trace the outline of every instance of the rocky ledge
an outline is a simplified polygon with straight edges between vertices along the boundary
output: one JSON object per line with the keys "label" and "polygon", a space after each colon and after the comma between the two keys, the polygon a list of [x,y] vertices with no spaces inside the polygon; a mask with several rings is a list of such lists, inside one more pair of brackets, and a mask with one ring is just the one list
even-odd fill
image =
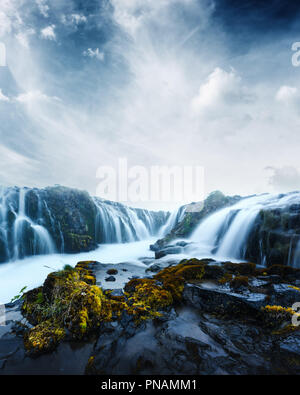
{"label": "rocky ledge", "polygon": [[300,332],[295,324],[300,317],[292,308],[294,303],[300,301],[300,271],[286,266],[274,265],[268,268],[259,267],[252,263],[217,262],[210,259],[201,260],[190,259],[167,264],[161,269],[156,265],[146,268],[126,264],[104,265],[98,262],[79,262],[75,268],[66,267],[61,271],[49,274],[42,287],[27,292],[22,300],[6,305],[6,324],[0,328],[0,374],[6,374],[205,374],[300,374]]}

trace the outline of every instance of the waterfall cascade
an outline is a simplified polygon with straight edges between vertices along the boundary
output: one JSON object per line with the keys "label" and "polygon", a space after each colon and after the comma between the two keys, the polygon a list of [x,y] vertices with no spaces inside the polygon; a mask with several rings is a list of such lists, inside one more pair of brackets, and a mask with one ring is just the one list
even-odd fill
{"label": "waterfall cascade", "polygon": [[41,189],[17,188],[0,188],[0,262],[20,259],[32,255],[50,254],[56,252],[65,253],[73,253],[92,250],[96,248],[97,244],[130,242],[143,240],[158,234],[159,229],[164,225],[168,217],[168,213],[160,212],[155,212],[127,207],[121,204],[107,201],[97,198],[92,198],[85,192],[58,186],[50,188]]}
{"label": "waterfall cascade", "polygon": [[[261,211],[275,211],[280,212],[281,209],[287,210],[291,207],[300,208],[300,192],[294,192],[284,195],[277,195],[265,194],[243,199],[232,206],[221,209],[203,220],[193,232],[190,239],[209,253],[223,259],[229,259],[231,258],[243,260],[247,258],[247,247],[249,238],[258,219]],[[291,236],[286,232],[290,238],[287,264],[300,265],[300,241],[295,242],[300,239],[300,234],[295,234]],[[261,265],[265,263],[265,257],[262,253],[261,240],[257,243],[261,253],[260,260]]]}
{"label": "waterfall cascade", "polygon": [[185,206],[181,206],[180,208],[173,211],[169,217],[166,223],[161,228],[159,232],[159,237],[161,238],[167,235],[178,223],[182,221],[184,216],[186,207]]}
{"label": "waterfall cascade", "polygon": [[14,259],[14,260],[22,258],[28,255],[34,255],[54,253],[56,250],[54,243],[48,231],[43,225],[43,219],[41,215],[41,202],[37,194],[38,204],[37,218],[34,220],[27,215],[26,202],[26,196],[27,190],[23,188],[19,190],[15,189],[2,189],[0,197],[0,211],[1,215],[0,220],[0,226],[1,234],[0,238],[1,246],[5,253],[4,259],[9,260]]}
{"label": "waterfall cascade", "polygon": [[135,209],[112,202],[99,199],[100,198],[93,198],[94,202],[97,208],[97,211],[95,223],[95,236],[96,242],[109,243],[118,242],[116,243],[131,242],[146,239],[156,235],[160,226],[157,226],[153,213],[146,210],[139,209]]}

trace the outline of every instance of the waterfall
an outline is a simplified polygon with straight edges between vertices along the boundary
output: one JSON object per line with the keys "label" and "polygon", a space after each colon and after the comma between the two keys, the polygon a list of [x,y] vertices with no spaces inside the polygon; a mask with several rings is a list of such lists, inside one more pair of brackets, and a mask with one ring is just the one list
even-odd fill
{"label": "waterfall", "polygon": [[292,261],[292,266],[296,268],[299,268],[300,266],[300,240],[299,240],[296,246],[294,255]]}
{"label": "waterfall", "polygon": [[[205,251],[218,257],[224,259],[234,258],[235,259],[245,259],[246,253],[247,242],[256,220],[261,210],[279,209],[295,203],[299,205],[300,199],[300,193],[296,192],[285,195],[266,194],[243,199],[232,206],[221,209],[203,220],[194,231],[190,238],[194,242]],[[298,247],[294,255],[294,266],[296,259],[300,264],[300,241]],[[290,249],[289,253],[289,260],[291,261],[292,252]],[[289,248],[292,249],[292,244]],[[263,260],[265,263],[265,256]]]}
{"label": "waterfall", "polygon": [[161,228],[159,232],[159,237],[161,237],[161,238],[167,235],[178,223],[182,221],[185,214],[185,206],[181,206],[181,207],[173,211],[169,217],[166,223]]}
{"label": "waterfall", "polygon": [[158,231],[168,218],[168,213],[156,212],[128,207],[116,202],[112,202],[97,198],[92,198],[87,192],[59,186],[40,189],[34,188],[0,187],[0,262],[6,262],[20,259],[34,255],[49,254],[57,252],[64,253],[71,253],[91,251],[96,248],[98,244],[109,243],[121,243],[145,240],[157,235]]}
{"label": "waterfall", "polygon": [[36,224],[26,215],[26,191],[23,187],[19,192],[19,205],[17,214],[15,212],[16,218],[13,225],[13,241],[14,251],[13,258],[16,260],[24,257],[27,255],[49,254],[55,252],[55,247],[48,230],[37,222],[42,222],[40,201],[38,199],[38,219]]}
{"label": "waterfall", "polygon": [[120,243],[137,241],[149,238],[156,234],[156,228],[155,221],[152,215],[152,213],[146,210],[130,208],[119,204],[102,200],[98,198],[93,198],[94,202],[97,208],[95,223],[95,239],[97,243]]}

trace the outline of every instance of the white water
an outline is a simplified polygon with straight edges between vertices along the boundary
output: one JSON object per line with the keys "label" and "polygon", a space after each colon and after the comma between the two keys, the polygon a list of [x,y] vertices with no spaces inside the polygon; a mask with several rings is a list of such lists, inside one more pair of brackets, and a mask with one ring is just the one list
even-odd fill
{"label": "white water", "polygon": [[[0,188],[0,248],[1,262],[17,260],[27,256],[49,254],[65,251],[65,234],[60,222],[62,218],[56,218],[55,212],[64,210],[64,201],[61,197],[60,190],[57,194],[58,198],[56,210],[52,213],[48,200],[49,196],[46,190],[16,188]],[[97,244],[132,242],[147,239],[158,233],[160,221],[164,219],[164,214],[159,214],[144,210],[138,210],[115,203],[93,198],[95,212],[95,240]],[[80,217],[80,209],[77,213],[84,225],[84,218]]]}
{"label": "white water", "polygon": [[96,215],[95,233],[97,242],[108,243],[116,242],[117,243],[130,242],[147,239],[155,235],[156,232],[154,220],[150,213],[146,210],[141,210],[144,221],[140,219],[136,211],[130,207],[120,206],[111,202],[101,201],[95,198],[93,199],[98,211]]}
{"label": "white water", "polygon": [[[300,202],[300,192],[294,192],[284,196],[278,195],[266,194],[243,199],[234,205],[220,210],[210,216],[201,222],[190,237],[190,240],[196,243],[195,247],[200,253],[204,252],[209,253],[220,259],[245,259],[245,248],[250,233],[256,219],[261,209],[269,209],[282,208],[291,204]],[[299,246],[299,256],[300,254],[300,244]]]}
{"label": "white water", "polygon": [[291,266],[299,268],[300,266],[300,241],[299,241],[296,246],[294,255]]}
{"label": "white water", "polygon": [[[26,285],[28,290],[42,284],[48,274],[55,270],[62,269],[65,264],[75,266],[79,260],[95,260],[104,263],[112,263],[129,262],[141,266],[146,266],[138,259],[142,257],[154,257],[154,253],[149,250],[149,245],[156,241],[158,237],[154,238],[155,228],[151,215],[146,211],[138,215],[143,215],[143,222],[134,210],[125,207],[120,209],[112,204],[100,203],[98,207],[99,216],[96,230],[104,235],[107,244],[102,244],[97,250],[85,253],[71,255],[57,254],[35,256],[0,265],[0,303],[7,302],[13,297]],[[188,241],[192,243],[179,254],[165,257],[164,260],[193,257],[202,258],[213,258],[223,260],[240,261],[244,260],[247,239],[257,216],[261,209],[273,209],[300,202],[300,193],[291,193],[285,196],[267,194],[243,199],[235,205],[218,211],[201,222]],[[33,230],[38,248],[50,251],[52,247],[46,229],[41,225],[32,221],[26,216],[25,193],[20,198],[18,208],[13,208],[17,219],[14,225],[15,237],[16,242],[22,238],[23,227],[29,225]],[[160,235],[166,234],[185,214],[177,210],[169,218],[160,231]],[[289,258],[291,265],[300,266],[300,243],[291,244]],[[5,196],[2,196],[0,207],[1,223],[0,229],[2,240],[6,237],[5,230],[6,212]],[[118,240],[120,244],[112,244],[108,242]],[[15,249],[15,255],[18,256],[19,251]],[[144,241],[135,241],[142,237]],[[124,244],[126,240],[131,242]]]}
{"label": "white water", "polygon": [[27,286],[26,291],[42,285],[48,274],[54,271],[62,269],[67,264],[74,267],[79,261],[86,260],[94,260],[106,264],[114,264],[124,262],[129,262],[138,266],[147,267],[138,259],[142,257],[153,257],[153,253],[149,249],[149,245],[153,243],[156,239],[148,239],[143,241],[119,244],[108,244],[102,245],[97,249],[88,253],[72,254],[55,254],[49,255],[28,257],[24,259],[0,265],[0,304],[6,303],[16,296],[23,287]]}
{"label": "white water", "polygon": [[[7,204],[7,198],[9,198],[11,191],[2,190],[1,197],[1,222],[0,227],[2,230],[3,240],[6,246],[8,260],[12,258],[16,260],[26,255],[26,249],[30,248],[32,253],[35,255],[40,254],[49,254],[54,253],[56,249],[49,233],[46,228],[39,224],[42,220],[39,209],[37,221],[35,222],[28,217],[26,211],[26,191],[23,187],[19,192],[18,208],[15,210],[11,203]],[[10,250],[7,234],[7,217],[9,208],[15,217],[12,230],[13,239],[12,240],[13,251]],[[26,235],[31,232],[33,236],[32,245],[28,246],[26,244]],[[38,207],[40,208],[41,204],[38,194]]]}
{"label": "white water", "polygon": [[185,212],[185,208],[181,207],[179,207],[172,212],[167,221],[165,225],[161,227],[160,231],[159,232],[159,237],[161,238],[165,236],[180,222],[181,222],[184,216]]}

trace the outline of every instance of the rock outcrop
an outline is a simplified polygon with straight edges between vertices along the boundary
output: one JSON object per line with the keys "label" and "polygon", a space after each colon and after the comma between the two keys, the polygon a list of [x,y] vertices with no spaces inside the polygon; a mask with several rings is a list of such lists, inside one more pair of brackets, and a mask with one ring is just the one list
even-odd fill
{"label": "rock outcrop", "polygon": [[[141,278],[131,278],[122,289],[101,290],[96,284],[111,270],[97,262],[80,262],[75,269],[66,267],[64,271],[50,274],[42,287],[26,293],[23,302],[7,305],[7,322],[0,336],[0,374],[33,373],[69,373],[102,375],[109,374],[300,374],[300,337],[299,326],[292,324],[292,317],[298,321],[300,315],[291,308],[300,298],[300,271],[286,266],[275,265],[266,270],[251,263],[216,262],[210,259],[203,260],[191,259],[170,266]],[[114,273],[117,279],[125,267],[117,264]],[[21,322],[20,311],[28,321]],[[126,270],[130,272],[130,265]]]}
{"label": "rock outcrop", "polygon": [[246,259],[252,260],[258,263],[271,265],[274,264],[280,264],[293,265],[296,258],[298,244],[300,240],[300,201],[299,204],[291,204],[281,208],[262,210],[256,220],[247,243],[246,250]]}

